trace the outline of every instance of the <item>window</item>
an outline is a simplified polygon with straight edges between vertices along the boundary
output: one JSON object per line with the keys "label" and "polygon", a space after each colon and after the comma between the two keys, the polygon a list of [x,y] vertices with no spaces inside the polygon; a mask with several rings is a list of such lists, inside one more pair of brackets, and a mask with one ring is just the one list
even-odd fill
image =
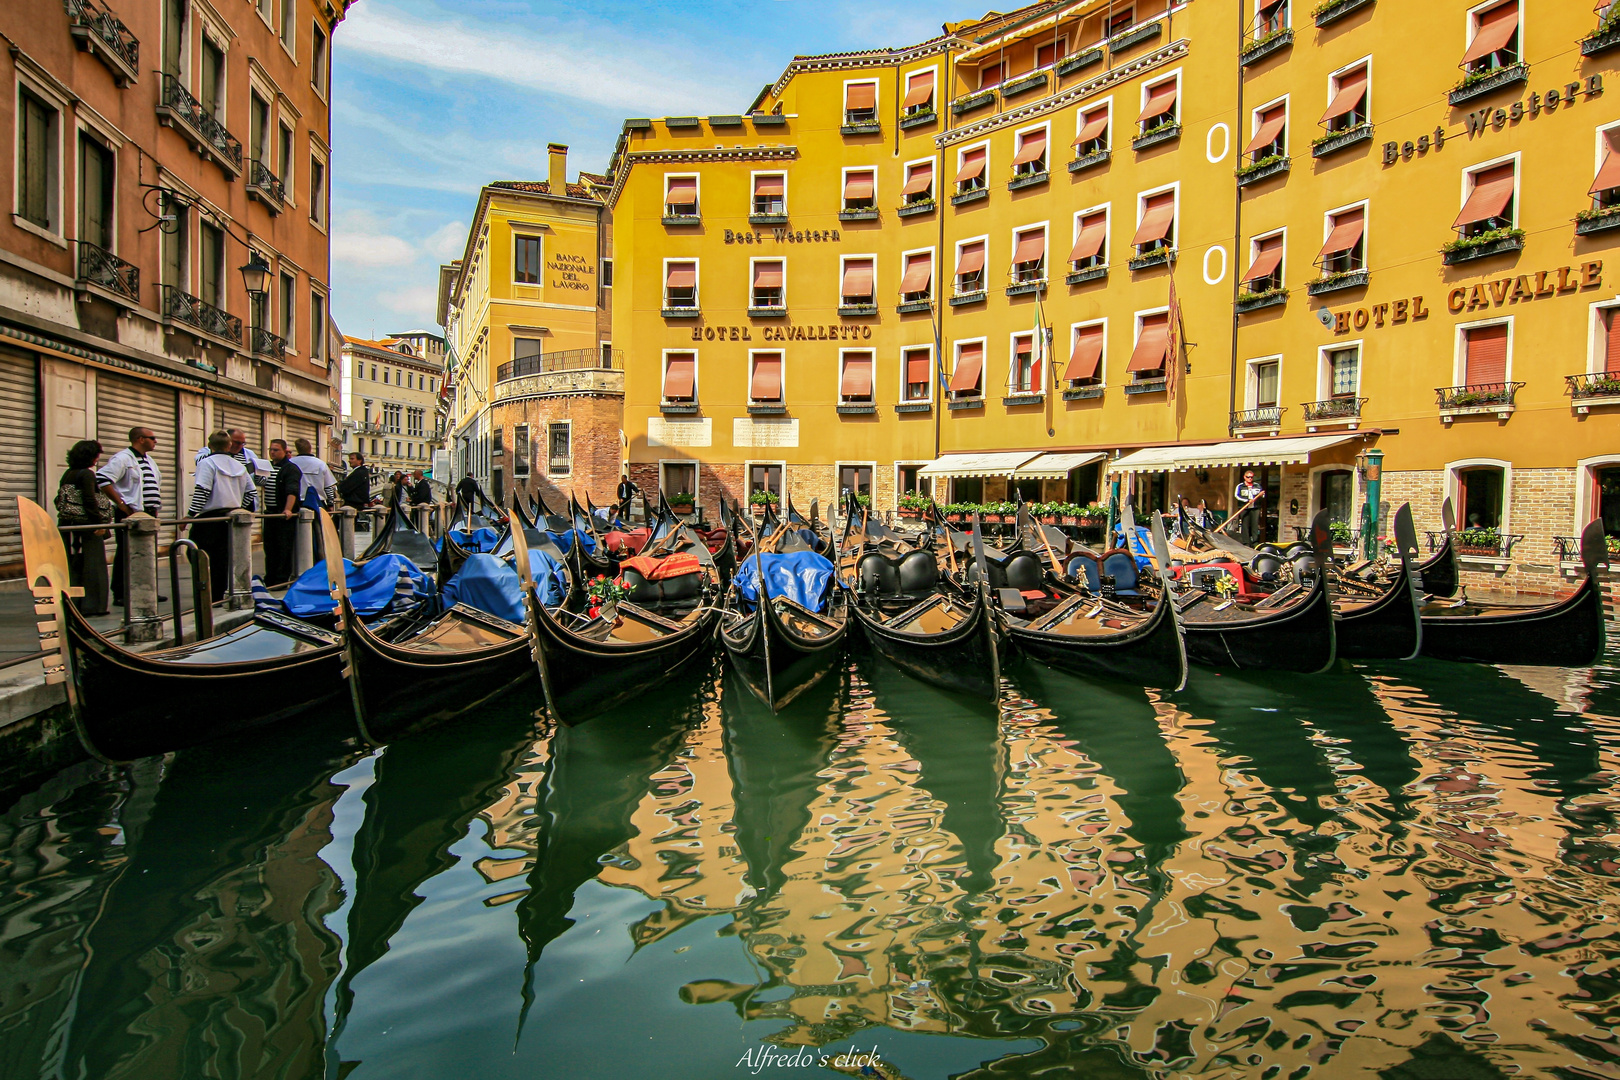
{"label": "window", "polygon": [[1106,341],[1106,322],[1099,322],[1073,326],[1070,361],[1064,373],[1064,379],[1072,387],[1102,384],[1103,378],[1103,359]]}
{"label": "window", "polygon": [[778,352],[751,353],[750,402],[760,404],[773,405],[780,404],[783,399],[783,373],[782,354]]}
{"label": "window", "polygon": [[666,176],[665,215],[677,217],[695,217],[699,216],[698,191],[698,178],[694,176]]}
{"label": "window", "polygon": [[986,189],[987,183],[988,145],[962,151],[959,157],[959,170],[956,177],[957,193],[961,194]]}
{"label": "window", "polygon": [[289,273],[281,273],[279,277],[279,293],[278,300],[280,316],[280,335],[290,348],[296,348],[295,331],[295,302],[296,278]]}
{"label": "window", "polygon": [[1077,158],[1083,158],[1093,154],[1105,152],[1109,149],[1109,134],[1111,109],[1107,104],[1081,114],[1078,134],[1073,144],[1075,148]]}
{"label": "window", "polygon": [[696,261],[686,262],[673,262],[666,262],[666,279],[664,305],[665,309],[694,309],[698,308],[697,297],[697,265]]}
{"label": "window", "polygon": [[297,0],[281,0],[281,14],[279,30],[279,37],[283,45],[291,52],[294,48],[294,31]]}
{"label": "window", "polygon": [[1366,209],[1364,205],[1326,215],[1327,238],[1316,262],[1325,274],[1348,273],[1366,268],[1365,249],[1365,229]]}
{"label": "window", "polygon": [[785,175],[779,174],[755,174],[754,179],[753,204],[752,214],[770,216],[785,216],[785,190],[786,182]]}
{"label": "window", "polygon": [[1175,126],[1178,122],[1178,81],[1172,78],[1143,88],[1144,101],[1142,111],[1139,117],[1140,133],[1144,135]]}
{"label": "window", "polygon": [[1518,0],[1507,0],[1507,2],[1473,11],[1468,14],[1469,45],[1463,59],[1463,66],[1469,74],[1480,74],[1517,64],[1520,57],[1520,17]]}
{"label": "window", "polygon": [[81,132],[79,138],[79,240],[112,252],[115,246],[114,213],[116,162],[114,152],[87,133]]}
{"label": "window", "polygon": [[902,399],[907,402],[921,402],[931,400],[931,356],[930,349],[926,347],[906,349],[902,354],[903,386]]}
{"label": "window", "polygon": [[1367,63],[1363,62],[1330,78],[1330,104],[1320,123],[1331,133],[1349,131],[1367,123],[1370,115],[1368,103],[1369,79],[1369,69]]}
{"label": "window", "polygon": [[1616,138],[1620,128],[1613,128],[1599,132],[1599,163],[1596,177],[1589,191],[1593,199],[1593,210],[1603,210],[1620,206],[1620,153],[1616,153]]}
{"label": "window", "polygon": [[908,205],[930,203],[934,200],[933,185],[933,163],[928,160],[907,165],[902,195],[904,203]]}
{"label": "window", "polygon": [[662,462],[660,466],[660,491],[667,497],[679,494],[691,495],[695,498],[698,493],[698,477],[697,464],[693,462]]}
{"label": "window", "polygon": [[188,286],[190,219],[189,209],[183,202],[165,193],[162,197],[163,214],[174,219],[160,226],[160,246],[162,283],[184,291]]}
{"label": "window", "polygon": [[1513,228],[1516,215],[1516,162],[1511,161],[1468,171],[1465,176],[1466,201],[1453,225],[1461,237],[1471,237],[1495,230]]}
{"label": "window", "polygon": [[935,81],[935,71],[929,70],[916,73],[908,77],[906,85],[907,91],[902,103],[905,114],[911,116],[932,112]]}
{"label": "window", "polygon": [[870,210],[875,207],[876,170],[856,169],[844,171],[843,206],[844,211]]}
{"label": "window", "polygon": [[986,64],[980,68],[979,77],[979,89],[982,90],[995,88],[1003,82],[1006,76],[1007,66],[1004,61],[993,64]]}
{"label": "window", "polygon": [[877,84],[873,82],[846,83],[845,125],[868,125],[877,123],[876,99],[877,95]]}
{"label": "window", "polygon": [[553,475],[565,475],[571,473],[571,425],[568,421],[548,424],[548,471]]}
{"label": "window", "polygon": [[1080,212],[1075,215],[1075,240],[1070,256],[1071,267],[1077,272],[1088,269],[1107,266],[1107,242],[1108,207]]}
{"label": "window", "polygon": [[1287,107],[1285,102],[1278,102],[1255,110],[1253,114],[1254,133],[1243,152],[1250,155],[1251,164],[1258,164],[1269,159],[1285,157],[1287,153],[1286,144]]}
{"label": "window", "polygon": [[1458,493],[1457,503],[1462,507],[1462,529],[1488,528],[1500,528],[1504,519],[1506,478],[1505,469],[1495,466],[1468,466],[1454,471]]}
{"label": "window", "polygon": [[1046,150],[1048,138],[1048,131],[1044,127],[1020,133],[1017,138],[1017,152],[1013,160],[1014,176],[1035,176],[1048,171]]}
{"label": "window", "polygon": [[1510,338],[1510,325],[1504,322],[1462,330],[1464,359],[1463,384],[1470,388],[1500,386],[1507,382]]}
{"label": "window", "polygon": [[874,372],[873,355],[870,351],[846,352],[841,355],[842,368],[840,382],[840,402],[848,404],[870,404],[873,400]]}
{"label": "window", "polygon": [[1249,396],[1250,408],[1254,410],[1264,410],[1277,408],[1278,403],[1280,375],[1280,361],[1273,359],[1249,362]]}
{"label": "window", "polygon": [[1139,203],[1139,226],[1131,242],[1139,255],[1174,249],[1176,194],[1174,190],[1141,196]]}
{"label": "window", "polygon": [[1347,399],[1356,397],[1359,389],[1359,370],[1360,350],[1359,346],[1327,350],[1326,355],[1326,373],[1330,398],[1335,399]]}
{"label": "window", "polygon": [[1011,361],[1009,376],[1009,391],[1015,394],[1040,393],[1044,387],[1041,377],[1041,363],[1033,334],[1017,334],[1012,338]]}
{"label": "window", "polygon": [[163,37],[162,72],[172,77],[179,77],[182,73],[186,55],[185,43],[187,15],[189,0],[162,0],[162,23]]}
{"label": "window", "polygon": [[319,156],[311,156],[310,206],[310,220],[323,227],[326,221],[326,164]]}
{"label": "window", "polygon": [[1052,66],[1068,54],[1068,41],[1067,36],[1062,36],[1053,41],[1038,44],[1036,50],[1036,69]]}
{"label": "window", "polygon": [[869,256],[843,258],[840,293],[842,307],[873,306],[875,293],[875,259]]}
{"label": "window", "polygon": [[542,355],[542,340],[535,338],[513,337],[513,377],[538,373],[543,370]]}
{"label": "window", "polygon": [[753,503],[753,495],[764,492],[774,496],[777,503],[781,502],[783,475],[783,466],[779,464],[751,464],[749,468],[749,503]]}
{"label": "window", "polygon": [[930,478],[920,477],[922,465],[902,465],[897,467],[897,485],[900,495],[913,494],[928,495],[930,491]]}
{"label": "window", "polygon": [[784,307],[784,263],[780,260],[755,260],[753,264],[753,278],[750,299],[750,307],[756,309],[775,309]]}
{"label": "window", "polygon": [[541,238],[518,235],[514,237],[514,279],[516,283],[535,285],[541,284]]}
{"label": "window", "polygon": [[1165,378],[1165,368],[1169,352],[1169,314],[1168,311],[1139,315],[1137,321],[1137,341],[1126,370],[1137,381]]}
{"label": "window", "polygon": [[371,411],[373,403],[372,399],[363,399],[362,421],[365,423],[371,423]]}
{"label": "window", "polygon": [[609,288],[613,287],[614,281],[614,264],[611,258],[600,259],[600,272],[599,279],[601,288]]}
{"label": "window", "polygon": [[293,186],[292,162],[293,158],[294,133],[292,128],[285,124],[278,124],[278,154],[277,161],[278,169],[276,174],[283,186],[285,197],[291,198]]}
{"label": "window", "polygon": [[663,401],[680,404],[696,404],[696,354],[688,353],[666,353],[665,360],[663,387]]}
{"label": "window", "polygon": [[903,255],[903,274],[900,286],[901,299],[903,303],[914,303],[925,302],[931,299],[932,263],[932,250],[919,251]]}
{"label": "window", "polygon": [[984,270],[986,259],[986,240],[980,239],[959,244],[957,250],[957,264],[955,278],[955,291],[958,296],[969,295],[985,291]]}
{"label": "window", "polygon": [[840,465],[839,470],[839,490],[840,496],[847,492],[860,496],[870,497],[873,470],[871,466],[859,465]]}
{"label": "window", "polygon": [[42,99],[26,89],[19,88],[17,139],[17,213],[31,224],[54,233],[61,231],[58,215],[59,183],[58,160],[58,129],[60,114]]}
{"label": "window", "polygon": [[208,33],[204,33],[201,51],[201,67],[198,98],[206,113],[223,122],[225,54],[222,47],[216,43]]}
{"label": "window", "polygon": [[1027,283],[1044,281],[1046,277],[1046,229],[1045,224],[1015,232],[1014,237],[1014,250],[1010,277],[1014,283]]}
{"label": "window", "polygon": [[378,370],[376,364],[372,364],[370,370],[370,380],[375,382],[378,378]]}
{"label": "window", "polygon": [[1271,235],[1254,239],[1251,246],[1252,258],[1248,269],[1241,280],[1246,292],[1253,295],[1268,293],[1282,288],[1285,236],[1281,231]]}
{"label": "window", "polygon": [[248,155],[250,162],[258,164],[268,172],[273,163],[270,158],[268,143],[270,124],[270,111],[268,102],[255,90],[250,90],[250,115]]}
{"label": "window", "polygon": [[311,84],[322,97],[326,97],[327,87],[327,60],[328,44],[326,32],[318,25],[312,25]]}
{"label": "window", "polygon": [[210,222],[204,221],[200,229],[201,269],[199,285],[200,299],[214,307],[223,309],[225,305],[225,232]]}
{"label": "window", "polygon": [[960,343],[957,348],[956,364],[948,387],[956,399],[983,397],[981,385],[984,354],[984,342]]}
{"label": "window", "polygon": [[1124,32],[1134,25],[1135,21],[1134,5],[1127,5],[1122,9],[1113,11],[1106,16],[1105,38],[1112,38]]}
{"label": "window", "polygon": [[1257,39],[1281,32],[1289,27],[1289,0],[1256,0],[1255,36]]}

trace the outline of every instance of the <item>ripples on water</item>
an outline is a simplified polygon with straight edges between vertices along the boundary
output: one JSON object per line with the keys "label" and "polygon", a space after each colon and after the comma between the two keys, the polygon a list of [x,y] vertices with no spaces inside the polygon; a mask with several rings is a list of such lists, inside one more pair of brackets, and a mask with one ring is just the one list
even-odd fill
{"label": "ripples on water", "polygon": [[885,1077],[1375,1077],[1613,1076],[1620,1072],[1617,807],[1620,676],[1612,665],[1584,672],[1418,664],[1350,667],[1307,680],[1195,673],[1187,692],[1167,697],[1016,666],[997,713],[862,658],[775,718],[713,665],[674,690],[554,734],[518,699],[369,753],[339,713],[117,770],[83,763],[23,795],[0,816],[0,1077],[40,1077],[709,1077],[834,1073],[812,1066],[738,1064],[745,1054],[877,1050]]}

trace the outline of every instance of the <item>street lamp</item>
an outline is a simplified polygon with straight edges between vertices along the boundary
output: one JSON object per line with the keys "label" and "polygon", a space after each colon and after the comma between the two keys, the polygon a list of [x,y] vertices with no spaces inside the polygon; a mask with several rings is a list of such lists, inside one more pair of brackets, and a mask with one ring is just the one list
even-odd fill
{"label": "street lamp", "polygon": [[242,276],[246,292],[255,297],[263,296],[267,291],[267,279],[269,271],[269,267],[261,258],[257,252],[251,252],[248,263],[239,268]]}

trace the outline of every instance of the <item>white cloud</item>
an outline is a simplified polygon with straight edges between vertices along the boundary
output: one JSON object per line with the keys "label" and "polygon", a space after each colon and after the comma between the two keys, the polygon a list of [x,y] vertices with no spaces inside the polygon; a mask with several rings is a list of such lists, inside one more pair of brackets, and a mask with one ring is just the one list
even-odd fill
{"label": "white cloud", "polygon": [[424,253],[441,262],[449,261],[464,254],[467,228],[466,223],[453,221],[446,224],[429,235],[423,243]]}
{"label": "white cloud", "polygon": [[351,266],[370,267],[404,266],[416,261],[417,249],[404,239],[386,234],[344,231],[340,229],[334,236],[331,246],[331,255],[334,262]]}
{"label": "white cloud", "polygon": [[435,309],[437,302],[437,289],[432,285],[412,285],[394,289],[379,290],[375,298],[382,306],[394,312],[419,318],[425,313],[431,314]]}

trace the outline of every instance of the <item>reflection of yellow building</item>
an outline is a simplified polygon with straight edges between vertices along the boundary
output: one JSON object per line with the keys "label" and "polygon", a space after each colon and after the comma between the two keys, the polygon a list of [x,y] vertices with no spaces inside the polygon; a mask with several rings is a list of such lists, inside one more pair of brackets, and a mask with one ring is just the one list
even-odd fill
{"label": "reflection of yellow building", "polygon": [[797,58],[743,115],[628,120],[609,171],[621,289],[614,339],[629,347],[626,432],[633,469],[642,486],[695,491],[706,507],[766,487],[826,499],[843,487],[872,492],[881,507],[919,486],[956,500],[999,499],[1013,482],[1030,498],[1096,500],[1110,472],[1151,506],[1183,494],[1225,511],[1238,473],[1252,465],[1270,491],[1271,529],[1288,540],[1319,506],[1350,522],[1366,496],[1357,453],[1382,451],[1384,502],[1413,501],[1421,525],[1437,529],[1442,496],[1455,499],[1461,519],[1527,538],[1468,569],[1522,583],[1555,581],[1556,541],[1600,513],[1620,531],[1620,448],[1613,437],[1620,352],[1613,249],[1620,214],[1576,222],[1591,207],[1620,203],[1620,159],[1606,157],[1617,127],[1601,97],[1614,56],[1587,6],[1507,0],[1400,5],[1296,0],[1080,0],[946,25],[943,35],[912,47]]}

